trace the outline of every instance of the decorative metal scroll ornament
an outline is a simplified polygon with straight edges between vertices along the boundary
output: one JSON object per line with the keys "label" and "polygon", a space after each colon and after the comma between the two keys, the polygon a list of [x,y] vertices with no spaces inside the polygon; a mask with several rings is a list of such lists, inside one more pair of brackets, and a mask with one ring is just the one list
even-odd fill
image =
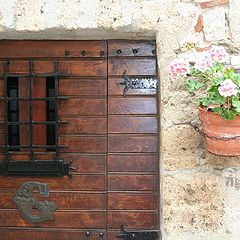
{"label": "decorative metal scroll ornament", "polygon": [[44,201],[39,201],[33,198],[33,190],[38,189],[40,195],[44,197],[49,197],[49,191],[48,184],[31,181],[23,184],[21,186],[13,200],[17,207],[22,217],[26,220],[30,222],[37,223],[45,221],[54,219],[53,214],[53,213],[56,208],[56,203],[52,201],[42,200]]}
{"label": "decorative metal scroll ornament", "polygon": [[146,78],[138,78],[128,77],[126,74],[126,70],[123,74],[124,81],[119,83],[120,85],[124,85],[125,87],[123,91],[123,95],[126,96],[126,92],[130,89],[156,89],[157,87],[157,78],[149,77],[151,78],[144,77]]}
{"label": "decorative metal scroll ornament", "polygon": [[133,232],[128,232],[124,230],[124,225],[121,225],[120,228],[120,234],[116,237],[118,237],[122,240],[157,240],[158,238],[158,232],[148,231],[150,232],[145,231]]}

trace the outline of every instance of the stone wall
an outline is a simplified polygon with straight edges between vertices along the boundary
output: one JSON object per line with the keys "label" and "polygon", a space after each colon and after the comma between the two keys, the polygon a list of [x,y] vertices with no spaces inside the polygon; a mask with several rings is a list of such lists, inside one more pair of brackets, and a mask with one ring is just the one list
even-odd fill
{"label": "stone wall", "polygon": [[131,39],[156,39],[157,43],[158,64],[161,83],[160,109],[161,115],[161,197],[162,219],[161,229],[164,240],[240,240],[240,158],[217,157],[206,152],[204,139],[189,126],[178,124],[190,121],[198,122],[197,110],[189,95],[185,90],[183,82],[171,80],[168,74],[168,65],[184,47],[184,42],[194,38],[195,47],[201,50],[208,47],[212,44],[221,44],[227,47],[233,56],[233,63],[239,67],[240,35],[240,0],[97,0],[0,0],[0,39],[114,39],[118,38]]}

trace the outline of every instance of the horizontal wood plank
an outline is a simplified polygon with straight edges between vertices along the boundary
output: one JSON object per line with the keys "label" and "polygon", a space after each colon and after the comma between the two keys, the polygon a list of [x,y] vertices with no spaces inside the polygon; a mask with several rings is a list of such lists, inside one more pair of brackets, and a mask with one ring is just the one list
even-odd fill
{"label": "horizontal wood plank", "polygon": [[157,123],[157,118],[155,117],[127,117],[113,116],[109,116],[108,123],[108,129],[109,133],[157,133],[158,124]]}
{"label": "horizontal wood plank", "polygon": [[64,161],[68,162],[68,161],[72,160],[72,166],[76,169],[73,171],[80,173],[102,173],[106,172],[106,155],[89,155],[73,153],[61,153],[61,158],[65,160]]}
{"label": "horizontal wood plank", "polygon": [[[19,41],[9,40],[2,40],[0,47],[0,58],[34,58],[65,57],[100,57],[100,52],[103,51],[106,55],[106,41],[74,41],[70,40],[66,41],[57,41],[53,40],[49,41],[39,41],[23,40]],[[87,53],[83,56],[81,55],[81,51],[85,51]],[[66,51],[70,53],[66,56]]]}
{"label": "horizontal wood plank", "polygon": [[141,153],[146,152],[153,152],[151,153],[157,152],[158,141],[157,136],[158,135],[153,136],[143,135],[118,135],[112,134],[108,136],[108,150],[110,153],[119,152],[130,152],[128,153],[137,152]]}
{"label": "horizontal wood plank", "polygon": [[[47,200],[52,201],[54,201],[57,205],[57,209],[60,210],[105,210],[106,208],[106,203],[105,194],[90,193],[68,192],[50,192],[48,197]],[[4,192],[0,192],[1,195],[0,200],[0,209],[17,209],[16,204],[14,204],[13,199],[17,192],[15,191],[2,191]],[[43,201],[47,199],[43,197],[41,197],[39,193],[34,193],[35,198],[39,201]]]}
{"label": "horizontal wood plank", "polygon": [[115,75],[122,76],[126,71],[126,75],[156,75],[156,59],[139,58],[125,59],[119,58],[115,58],[117,59],[109,59],[108,62],[108,75],[117,76]]}
{"label": "horizontal wood plank", "polygon": [[70,115],[87,116],[91,116],[91,115],[95,116],[99,116],[106,115],[107,113],[106,99],[86,99],[70,98],[69,100],[61,101],[59,105],[59,111],[60,115]]}
{"label": "horizontal wood plank", "polygon": [[60,72],[66,74],[68,74],[70,76],[74,76],[93,77],[106,77],[107,75],[107,61],[105,60],[60,60],[59,63]]}
{"label": "horizontal wood plank", "polygon": [[157,108],[156,99],[154,98],[145,98],[141,97],[143,98],[109,98],[108,103],[108,112],[110,115],[113,114],[156,114],[157,112]]}
{"label": "horizontal wood plank", "polygon": [[110,175],[109,173],[108,178],[108,187],[109,191],[156,191],[158,185],[157,182],[157,176],[155,175]]}
{"label": "horizontal wood plank", "polygon": [[[111,96],[117,95],[121,95],[121,96],[125,93],[123,93],[125,86],[125,85],[119,83],[125,82],[124,81],[123,77],[114,77],[116,78],[109,77],[108,80],[108,94]],[[138,95],[155,95],[156,93],[156,89],[128,89],[125,94],[127,95],[125,96]]]}
{"label": "horizontal wood plank", "polygon": [[[38,240],[67,240],[86,239],[86,230],[82,230],[61,229],[55,230],[57,229],[52,229],[46,228],[48,229],[40,228],[28,229],[24,228],[18,229],[10,228],[12,229],[0,229],[0,234],[4,240],[33,240],[31,239]],[[104,240],[106,235],[105,231],[101,229],[97,230],[93,230],[89,229],[88,231],[90,232],[91,240],[99,240],[99,233],[102,232],[104,233],[104,237],[100,238]]]}
{"label": "horizontal wood plank", "polygon": [[132,172],[148,172],[157,171],[157,167],[158,163],[157,154],[149,154],[145,155],[139,154],[109,154],[108,157],[108,171],[113,172],[127,172],[125,171]]}
{"label": "horizontal wood plank", "polygon": [[[138,56],[155,56],[155,42],[153,41],[146,41],[120,40],[109,40],[108,43],[108,56],[112,57],[113,56],[121,57]],[[120,49],[121,53],[119,51]]]}
{"label": "horizontal wood plank", "polygon": [[87,80],[81,79],[60,79],[59,82],[59,95],[63,96],[67,95],[68,96],[81,96],[106,95],[107,89],[107,81],[105,80],[95,80],[91,79]]}
{"label": "horizontal wood plank", "polygon": [[[16,227],[38,227],[61,228],[72,228],[79,229],[84,228],[82,229],[95,228],[105,228],[105,213],[103,212],[86,212],[88,211],[80,212],[75,211],[71,212],[55,212],[54,215],[54,219],[40,223],[31,223],[27,222],[22,218],[17,210],[1,210],[0,213],[0,226],[4,226],[7,227],[11,226]],[[7,218],[5,217],[8,216]]]}
{"label": "horizontal wood plank", "polygon": [[[85,59],[81,60],[70,60],[66,59],[68,60],[59,60],[59,70],[57,71],[63,75],[71,77],[75,76],[88,77],[106,77],[107,75],[107,64],[106,60],[89,60]],[[54,62],[50,60],[48,61],[33,60],[33,67],[32,71],[37,74],[49,74],[54,73]],[[28,74],[29,72],[29,62],[27,61],[13,60],[8,64],[8,70],[7,68],[8,73],[21,74]]]}
{"label": "horizontal wood plank", "polygon": [[135,194],[125,193],[108,193],[108,209],[111,210],[157,210],[158,208],[158,196],[153,194],[139,194],[133,193]]}
{"label": "horizontal wood plank", "polygon": [[103,175],[75,175],[71,177],[72,178],[65,176],[66,177],[56,178],[52,177],[52,178],[48,177],[44,178],[34,177],[6,177],[0,176],[0,188],[5,189],[19,189],[20,186],[24,183],[30,181],[35,181],[49,184],[49,189],[52,191],[101,191],[105,190],[105,176]]}
{"label": "horizontal wood plank", "polygon": [[108,214],[108,228],[113,229],[119,229],[120,224],[123,224],[125,228],[144,229],[157,229],[157,224],[158,226],[157,219],[157,213],[155,212],[113,212],[109,211]]}
{"label": "horizontal wood plank", "polygon": [[79,117],[68,117],[64,116],[66,117],[61,117],[61,120],[64,121],[68,122],[68,124],[62,124],[59,128],[59,133],[78,134],[106,134],[107,132],[107,118],[105,117],[98,117],[94,118],[88,117],[83,118]]}
{"label": "horizontal wood plank", "polygon": [[65,135],[61,135],[59,140],[60,144],[67,147],[62,150],[64,152],[71,152],[90,153],[106,153],[107,151],[107,137],[103,136],[75,136]]}

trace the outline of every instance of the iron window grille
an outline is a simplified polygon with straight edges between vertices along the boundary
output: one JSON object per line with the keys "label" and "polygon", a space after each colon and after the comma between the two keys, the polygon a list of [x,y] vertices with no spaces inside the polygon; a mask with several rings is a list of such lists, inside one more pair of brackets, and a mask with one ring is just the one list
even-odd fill
{"label": "iron window grille", "polygon": [[[56,176],[71,175],[71,162],[66,163],[60,159],[60,149],[67,147],[59,144],[59,124],[65,124],[68,122],[60,121],[59,118],[58,107],[59,101],[68,99],[68,97],[63,96],[59,96],[58,92],[59,82],[59,77],[65,76],[59,72],[59,64],[57,60],[53,60],[54,66],[54,73],[38,74],[33,73],[33,60],[27,60],[28,64],[28,74],[16,74],[8,72],[8,67],[11,61],[6,59],[3,63],[3,67],[4,71],[1,77],[1,81],[4,83],[4,97],[0,97],[0,101],[4,101],[4,121],[0,123],[4,125],[5,133],[5,144],[0,147],[0,149],[4,149],[4,160],[0,164],[0,175],[11,176]],[[34,121],[33,114],[33,103],[36,101],[44,101],[46,104],[46,114],[47,119],[44,121]],[[46,78],[46,97],[33,97],[33,80],[36,78]],[[35,125],[46,125],[46,136],[48,136],[45,145],[40,145],[34,144],[34,132],[33,130]],[[19,97],[18,90],[18,78],[27,78],[29,81],[29,97]],[[29,102],[29,121],[19,121],[19,115],[20,110],[19,107],[19,101],[25,101]],[[19,140],[19,127],[23,125],[29,126],[29,144],[23,146]],[[30,155],[30,161],[23,160],[19,161],[13,160],[11,157],[11,153],[15,153],[22,149],[27,150]],[[40,160],[36,158],[36,149],[45,149],[48,151],[54,152],[54,158],[50,160],[46,159]]]}

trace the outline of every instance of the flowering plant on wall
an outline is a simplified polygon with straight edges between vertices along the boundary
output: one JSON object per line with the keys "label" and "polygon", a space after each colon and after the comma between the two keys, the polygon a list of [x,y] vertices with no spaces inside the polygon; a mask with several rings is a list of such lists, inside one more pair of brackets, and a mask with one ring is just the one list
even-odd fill
{"label": "flowering plant on wall", "polygon": [[182,78],[186,79],[186,85],[189,92],[194,93],[199,91],[200,95],[197,101],[197,104],[202,107],[206,107],[208,110],[218,114],[225,120],[233,120],[238,115],[240,115],[240,74],[236,73],[234,68],[226,63],[228,62],[229,56],[224,47],[220,46],[213,46],[207,51],[196,54],[196,58],[194,61],[183,58],[176,58],[170,65],[170,71],[173,78],[177,79]]}

